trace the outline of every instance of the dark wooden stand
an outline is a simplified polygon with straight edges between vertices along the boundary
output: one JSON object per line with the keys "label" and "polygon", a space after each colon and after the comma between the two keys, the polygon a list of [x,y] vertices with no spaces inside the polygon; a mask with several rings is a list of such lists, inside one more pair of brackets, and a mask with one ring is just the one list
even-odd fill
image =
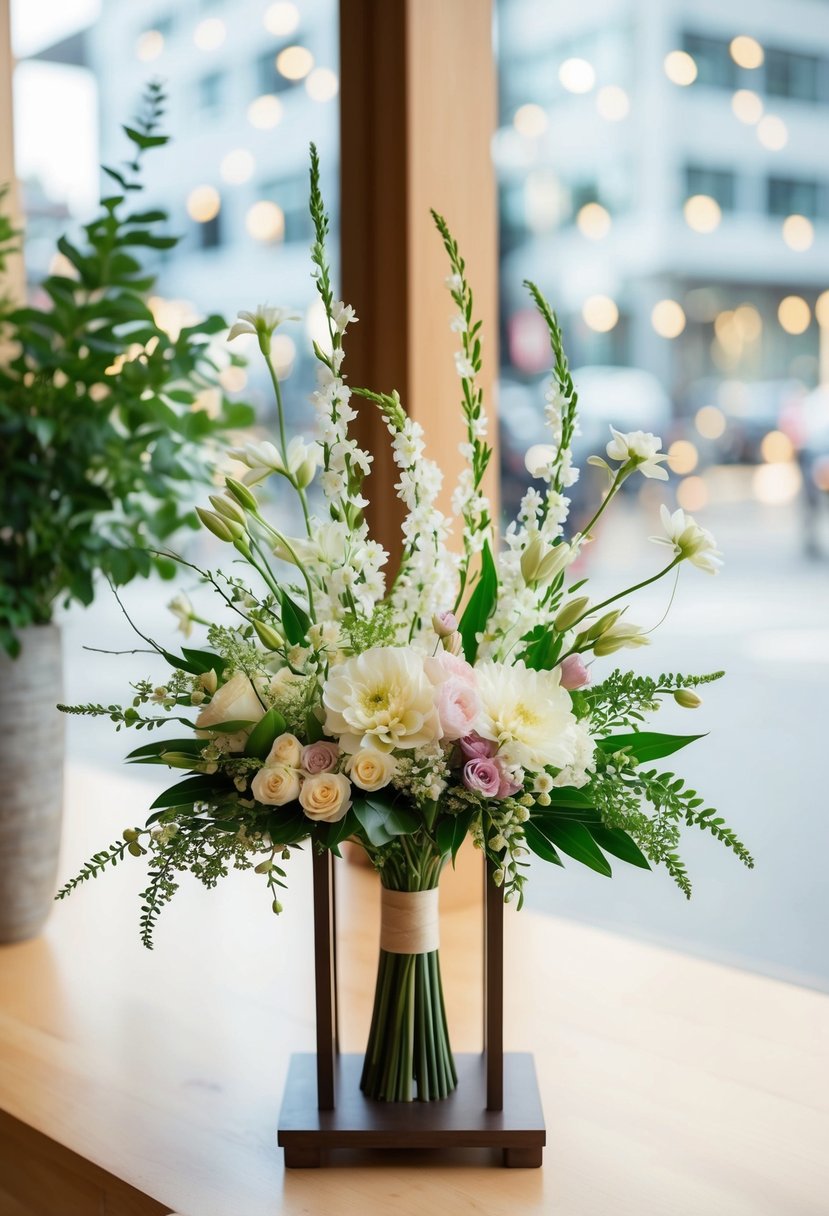
{"label": "dark wooden stand", "polygon": [[328,851],[313,856],[317,1054],[295,1054],[291,1061],[279,1123],[278,1144],[284,1148],[286,1168],[319,1167],[329,1150],[427,1149],[438,1152],[462,1148],[499,1150],[506,1167],[541,1167],[546,1135],[532,1055],[503,1052],[503,894],[484,870],[484,1053],[455,1056],[459,1086],[448,1098],[429,1102],[387,1103],[365,1098],[359,1087],[363,1056],[339,1053],[337,1008],[334,858]]}

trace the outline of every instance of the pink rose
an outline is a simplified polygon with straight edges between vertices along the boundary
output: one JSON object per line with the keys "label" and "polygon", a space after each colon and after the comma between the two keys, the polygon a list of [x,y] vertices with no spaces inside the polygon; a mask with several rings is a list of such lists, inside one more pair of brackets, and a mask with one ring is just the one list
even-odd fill
{"label": "pink rose", "polygon": [[492,758],[497,750],[495,742],[483,738],[474,731],[459,740],[461,751],[466,760]]}
{"label": "pink rose", "polygon": [[469,734],[478,718],[481,708],[480,699],[476,688],[462,679],[452,677],[440,684],[436,691],[436,703],[444,738],[451,742]]}
{"label": "pink rose", "polygon": [[515,781],[509,772],[506,764],[500,757],[496,757],[494,761],[498,769],[500,776],[500,782],[497,797],[502,799],[514,795],[522,786],[521,782]]}
{"label": "pink rose", "polygon": [[451,678],[459,679],[472,686],[476,686],[477,681],[474,669],[465,659],[448,651],[444,650],[426,660],[426,671],[431,681],[436,684]]}
{"label": "pink rose", "polygon": [[560,683],[562,688],[570,691],[579,689],[589,684],[590,680],[589,670],[579,654],[573,654],[566,657],[560,665]]}
{"label": "pink rose", "polygon": [[463,769],[463,783],[469,789],[481,793],[488,798],[498,798],[502,777],[501,771],[493,759],[485,758],[479,758],[467,761]]}
{"label": "pink rose", "polygon": [[336,764],[339,754],[339,748],[337,744],[327,741],[320,741],[303,747],[301,759],[302,768],[309,776],[332,771]]}

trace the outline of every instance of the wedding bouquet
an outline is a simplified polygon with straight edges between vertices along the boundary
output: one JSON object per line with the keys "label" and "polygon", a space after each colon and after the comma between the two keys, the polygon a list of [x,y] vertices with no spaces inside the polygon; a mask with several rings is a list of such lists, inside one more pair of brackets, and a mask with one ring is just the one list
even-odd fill
{"label": "wedding bouquet", "polygon": [[[590,457],[608,476],[607,492],[590,523],[565,539],[577,401],[556,316],[533,284],[526,284],[549,329],[553,368],[545,409],[551,442],[527,452],[527,469],[534,480],[499,547],[483,483],[491,453],[481,389],[481,334],[462,257],[442,217],[433,216],[448,255],[461,406],[467,426],[467,467],[452,498],[461,544],[451,547],[452,522],[436,507],[442,473],[425,454],[423,429],[406,415],[400,398],[346,385],[343,336],[356,319],[353,308],[334,299],[326,250],[328,219],[320,196],[317,156],[311,149],[312,270],[327,319],[329,344],[314,347],[319,366],[315,440],[286,439],[280,383],[271,357],[272,334],[291,314],[280,307],[242,313],[229,334],[254,333],[273,382],[279,419],[276,441],[251,443],[230,453],[242,469],[200,514],[203,524],[249,567],[251,582],[223,572],[200,571],[228,609],[228,623],[209,625],[206,648],[161,653],[171,666],[166,683],[137,682],[131,705],[61,707],[149,732],[173,723],[185,728],[133,750],[129,760],[188,772],[158,796],[144,828],[133,828],[89,861],[58,897],[126,856],[150,854],[150,879],[142,897],[141,936],[148,947],[159,912],[177,890],[179,873],[189,871],[210,888],[233,867],[261,874],[276,913],[290,855],[300,845],[337,852],[343,840],[359,841],[379,873],[383,890],[380,969],[362,1084],[368,1096],[390,1100],[445,1098],[456,1080],[445,1020],[437,951],[437,887],[441,871],[468,837],[486,855],[493,881],[520,905],[530,854],[560,866],[563,854],[609,877],[609,856],[645,869],[661,862],[687,896],[691,885],[676,849],[683,825],[705,828],[750,866],[753,860],[728,827],[681,778],[652,765],[699,737],[643,730],[644,717],[668,697],[691,709],[701,703],[696,688],[722,675],[642,677],[618,670],[593,683],[590,662],[648,643],[646,632],[625,616],[628,595],[687,564],[714,574],[720,562],[714,539],[687,514],[662,508],[664,565],[646,581],[593,603],[582,580],[571,584],[567,573],[628,477],[668,479],[658,437],[613,431],[604,457]],[[387,553],[369,536],[362,485],[373,458],[348,435],[357,398],[380,410],[388,429],[405,509],[402,560],[392,579],[383,579]],[[258,491],[269,480],[299,497],[306,534],[288,537],[265,518]],[[315,478],[326,502],[322,519],[312,514],[307,491]]]}

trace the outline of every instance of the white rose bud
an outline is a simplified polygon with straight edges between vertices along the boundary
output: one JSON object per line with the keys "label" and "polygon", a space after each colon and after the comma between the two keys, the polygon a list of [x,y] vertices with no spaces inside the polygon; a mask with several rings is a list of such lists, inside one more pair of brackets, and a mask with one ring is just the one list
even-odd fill
{"label": "white rose bud", "polygon": [[253,796],[259,802],[265,805],[281,806],[296,800],[300,795],[300,774],[293,768],[286,764],[266,765],[257,772],[251,784]]}
{"label": "white rose bud", "polygon": [[265,762],[266,765],[275,765],[282,764],[294,768],[300,768],[302,757],[302,745],[296,736],[290,733],[283,733],[274,740],[269,754]]}
{"label": "white rose bud", "polygon": [[352,756],[348,765],[348,772],[354,784],[367,792],[373,792],[387,785],[396,771],[397,764],[394,757],[370,748],[363,748]]}
{"label": "white rose bud", "polygon": [[351,787],[347,778],[342,773],[322,773],[305,778],[299,796],[300,803],[306,815],[313,820],[327,822],[336,822],[343,818],[351,805]]}

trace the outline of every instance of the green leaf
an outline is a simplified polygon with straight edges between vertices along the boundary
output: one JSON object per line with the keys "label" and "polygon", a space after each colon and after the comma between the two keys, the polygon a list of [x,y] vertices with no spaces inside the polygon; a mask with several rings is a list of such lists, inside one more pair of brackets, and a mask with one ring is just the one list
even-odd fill
{"label": "green leaf", "polygon": [[498,587],[496,570],[489,544],[485,542],[482,552],[481,574],[460,621],[459,628],[463,643],[464,656],[468,662],[474,663],[478,648],[477,634],[483,632],[496,603]]}
{"label": "green leaf", "polygon": [[255,726],[255,722],[251,720],[229,720],[224,722],[201,728],[208,733],[223,733],[234,734],[243,730],[249,730]]}
{"label": "green leaf", "polygon": [[571,857],[599,873],[608,877],[612,875],[611,867],[586,827],[578,822],[558,821],[551,819],[545,821],[545,834],[551,842]]}
{"label": "green leaf", "polygon": [[198,775],[187,778],[164,791],[151,805],[150,810],[161,809],[176,806],[190,805],[198,801],[216,800],[228,792],[228,787],[222,788],[221,779],[214,776]]}
{"label": "green leaf", "polygon": [[550,670],[556,663],[561,652],[563,641],[563,635],[557,633],[550,628],[539,638],[531,643],[524,652],[524,660],[527,667],[533,670]]}
{"label": "green leaf", "polygon": [[223,670],[224,662],[222,658],[214,652],[182,647],[182,653],[194,674],[204,674],[212,669],[218,673]]}
{"label": "green leaf", "polygon": [[347,839],[358,831],[360,824],[351,807],[346,815],[337,822],[329,824],[325,842],[326,846],[332,850],[336,849],[342,841]]}
{"label": "green leaf", "polygon": [[311,826],[311,822],[304,814],[297,804],[291,804],[271,812],[267,818],[267,831],[273,845],[287,845],[296,843],[309,835]]}
{"label": "green leaf", "polygon": [[313,710],[309,710],[306,715],[305,722],[306,735],[309,743],[316,743],[324,737],[323,725],[319,720]]}
{"label": "green leaf", "polygon": [[549,862],[563,866],[561,859],[556,850],[538,825],[531,821],[527,821],[523,824],[524,837],[528,846],[536,855]]}
{"label": "green leaf", "polygon": [[310,619],[303,609],[296,604],[284,590],[280,590],[281,612],[283,631],[288,642],[292,645],[300,645],[306,638],[310,623]]}
{"label": "green leaf", "polygon": [[706,736],[702,734],[685,736],[664,734],[653,732],[635,732],[633,733],[611,736],[597,741],[597,746],[608,754],[625,750],[639,762],[644,762],[665,757]]}
{"label": "green leaf", "polygon": [[411,810],[386,801],[379,793],[354,799],[353,812],[371,844],[376,847],[390,843],[395,836],[410,834],[417,830],[420,825],[419,817]]}
{"label": "green leaf", "polygon": [[246,756],[256,757],[264,761],[268,754],[275,738],[285,730],[286,723],[284,717],[274,708],[270,708],[253,729],[248,739],[245,749]]}
{"label": "green leaf", "polygon": [[590,825],[588,829],[596,843],[605,851],[635,866],[646,869],[651,869],[650,863],[630,836],[622,829],[596,825]]}
{"label": "green leaf", "polygon": [[472,821],[477,812],[474,808],[470,808],[455,815],[444,817],[438,825],[436,833],[436,841],[441,854],[451,853],[452,861],[454,863],[458,852],[465,839]]}

